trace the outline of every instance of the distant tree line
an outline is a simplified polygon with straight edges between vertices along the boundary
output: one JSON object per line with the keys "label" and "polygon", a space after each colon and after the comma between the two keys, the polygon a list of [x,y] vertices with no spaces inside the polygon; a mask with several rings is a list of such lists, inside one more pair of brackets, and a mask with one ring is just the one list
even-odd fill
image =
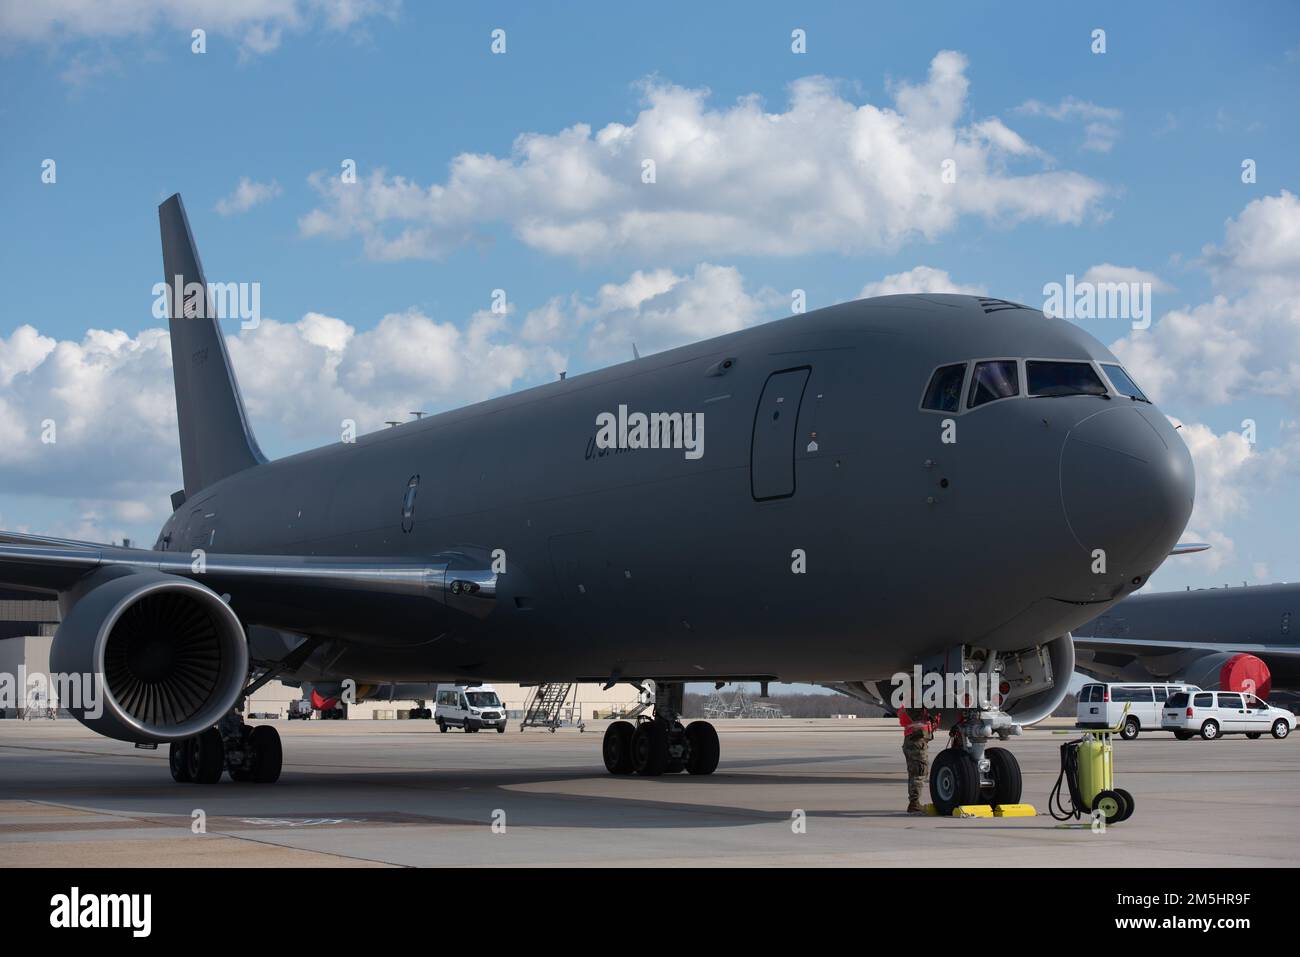
{"label": "distant tree line", "polygon": [[[837,714],[850,714],[861,717],[881,717],[884,713],[883,709],[841,694],[797,693],[784,693],[761,699],[756,692],[749,698],[752,703],[779,707],[785,716],[796,718],[827,718]],[[710,696],[706,694],[687,692],[684,701],[684,716],[690,718],[704,718],[704,707]],[[724,689],[723,694],[724,699],[730,700],[730,689]]]}

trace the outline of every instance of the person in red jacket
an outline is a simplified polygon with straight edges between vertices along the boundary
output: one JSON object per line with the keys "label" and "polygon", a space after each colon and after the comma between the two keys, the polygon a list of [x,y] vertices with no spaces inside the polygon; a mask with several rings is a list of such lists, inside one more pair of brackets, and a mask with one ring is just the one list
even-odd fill
{"label": "person in red jacket", "polygon": [[923,813],[920,797],[927,778],[928,764],[928,745],[940,723],[940,717],[923,708],[914,715],[901,707],[898,711],[898,718],[903,730],[904,740],[902,747],[908,771],[908,813]]}

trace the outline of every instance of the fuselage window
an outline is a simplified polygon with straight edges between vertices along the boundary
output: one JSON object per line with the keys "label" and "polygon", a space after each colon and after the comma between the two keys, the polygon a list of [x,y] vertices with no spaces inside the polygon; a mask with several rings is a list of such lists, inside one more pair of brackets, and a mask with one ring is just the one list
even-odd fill
{"label": "fuselage window", "polygon": [[1089,362],[1032,361],[1026,361],[1026,376],[1029,396],[1108,395],[1107,388]]}
{"label": "fuselage window", "polygon": [[966,363],[942,366],[934,372],[926,391],[922,405],[924,409],[943,412],[957,412],[960,407],[960,396],[966,368]]}
{"label": "fuselage window", "polygon": [[1016,396],[1019,391],[1018,371],[1016,361],[1012,360],[977,362],[972,379],[968,403],[968,408],[973,408],[1000,399]]}
{"label": "fuselage window", "polygon": [[1137,400],[1145,402],[1150,402],[1129,375],[1118,365],[1107,364],[1102,367],[1105,371],[1112,384],[1119,393]]}

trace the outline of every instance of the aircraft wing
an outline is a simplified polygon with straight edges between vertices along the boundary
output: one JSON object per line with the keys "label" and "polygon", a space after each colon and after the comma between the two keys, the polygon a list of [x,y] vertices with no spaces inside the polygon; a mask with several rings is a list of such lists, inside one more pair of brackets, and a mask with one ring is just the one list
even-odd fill
{"label": "aircraft wing", "polygon": [[471,550],[441,552],[419,562],[400,557],[302,556],[168,552],[45,538],[15,533],[0,534],[0,585],[48,591],[66,591],[90,574],[106,569],[180,576],[197,582],[226,598],[246,622],[279,626],[280,609],[344,604],[360,595],[390,597],[395,601],[433,599],[449,608],[485,618],[495,604],[496,577],[487,558]]}
{"label": "aircraft wing", "polygon": [[1272,656],[1300,658],[1300,646],[1276,645],[1257,643],[1197,642],[1155,640],[1109,637],[1089,637],[1076,635],[1073,639],[1076,648],[1085,650],[1114,651],[1136,655],[1159,655],[1191,650],[1212,653],[1233,653],[1238,652],[1262,656]]}

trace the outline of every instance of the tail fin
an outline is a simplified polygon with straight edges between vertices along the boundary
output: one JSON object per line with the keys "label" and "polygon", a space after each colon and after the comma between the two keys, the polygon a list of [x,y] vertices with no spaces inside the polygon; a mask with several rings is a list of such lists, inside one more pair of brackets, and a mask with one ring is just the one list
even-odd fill
{"label": "tail fin", "polygon": [[207,284],[179,193],[160,204],[159,213],[165,282],[168,286],[171,309],[169,324],[185,494],[187,499],[226,476],[266,461],[251,431],[217,319],[210,314]]}

